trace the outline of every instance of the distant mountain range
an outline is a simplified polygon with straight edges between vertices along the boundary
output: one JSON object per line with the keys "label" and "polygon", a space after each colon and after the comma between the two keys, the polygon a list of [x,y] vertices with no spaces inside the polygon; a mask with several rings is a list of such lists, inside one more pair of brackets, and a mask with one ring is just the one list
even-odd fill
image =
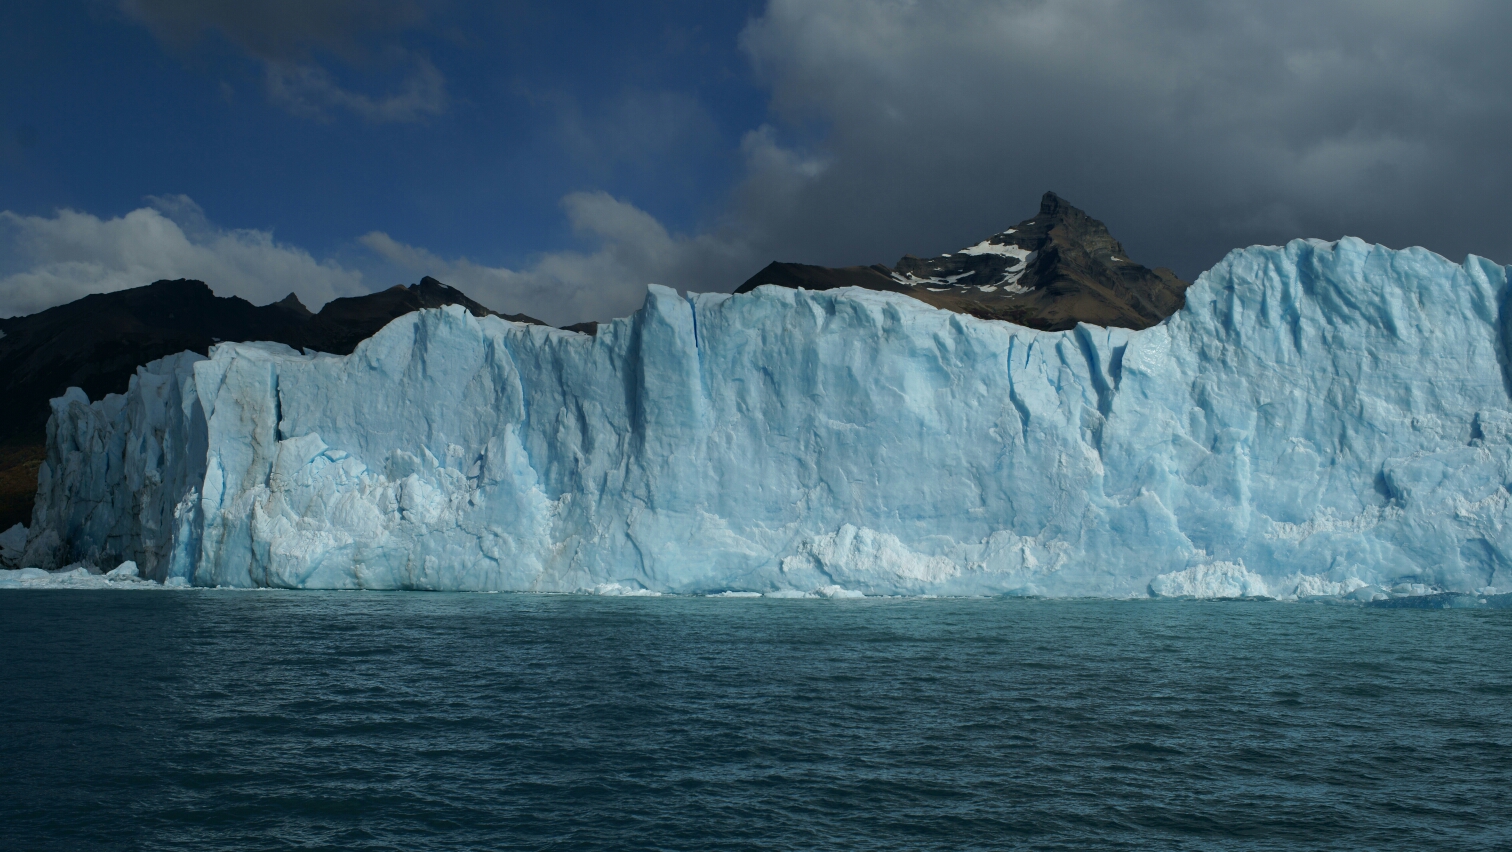
{"label": "distant mountain range", "polygon": [[[0,320],[0,415],[0,530],[30,521],[38,467],[43,459],[50,400],[74,385],[94,399],[125,392],[137,366],[187,349],[205,353],[216,342],[261,340],[343,355],[397,317],[416,310],[457,303],[477,316],[492,314],[518,322],[543,324],[524,314],[499,314],[429,276],[417,284],[329,302],[317,313],[310,312],[292,293],[279,302],[259,307],[238,297],[218,298],[204,282],[182,279],[88,297],[32,315]],[[940,308],[1047,330],[1069,329],[1079,322],[1138,329],[1156,324],[1182,306],[1187,285],[1167,269],[1150,270],[1132,261],[1104,225],[1051,193],[1044,194],[1038,215],[966,249],[929,259],[906,256],[895,266],[833,268],[773,262],[736,290],[743,293],[764,284],[822,290],[851,286],[904,293]],[[593,335],[598,323],[585,321],[565,328]]]}
{"label": "distant mountain range", "polygon": [[1005,231],[958,251],[927,259],[906,255],[892,268],[880,264],[837,268],[773,262],[735,290],[738,294],[766,284],[820,290],[849,286],[903,293],[940,308],[1044,330],[1066,330],[1080,323],[1138,329],[1155,325],[1182,307],[1187,284],[1164,267],[1151,270],[1132,261],[1104,225],[1049,191],[1043,196],[1038,214]]}
{"label": "distant mountain range", "polygon": [[458,304],[477,316],[494,314],[514,321],[541,324],[529,316],[499,314],[429,276],[408,287],[401,285],[373,294],[333,300],[313,314],[292,294],[270,305],[256,306],[238,297],[217,297],[204,282],[184,279],[159,281],[143,287],[94,295],[29,316],[0,319],[0,397],[8,402],[0,408],[0,531],[18,522],[29,523],[37,470],[43,457],[50,400],[75,385],[96,400],[110,393],[124,393],[137,366],[187,349],[205,353],[216,342],[261,340],[283,343],[295,348],[345,354],[395,318],[416,310]]}

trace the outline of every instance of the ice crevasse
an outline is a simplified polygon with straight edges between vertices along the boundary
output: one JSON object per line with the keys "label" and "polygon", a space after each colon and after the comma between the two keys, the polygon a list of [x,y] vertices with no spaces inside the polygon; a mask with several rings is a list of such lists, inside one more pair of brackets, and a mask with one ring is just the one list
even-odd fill
{"label": "ice crevasse", "polygon": [[852,289],[820,292],[764,287],[744,295],[687,295],[654,285],[637,314],[601,326],[596,337],[441,308],[400,317],[345,358],[265,344],[218,344],[207,358],[187,352],[140,368],[127,393],[92,402],[75,390],[55,401],[25,565],[135,562],[146,577],[228,586],[705,593],[841,590],[871,594],[1224,595],[1311,596],[1406,583],[1460,592],[1512,587],[1512,407],[1508,387],[1508,269],[1474,256],[1459,266],[1422,248],[1397,251],[1348,239],[1236,250],[1189,288],[1186,307],[1159,326],[1136,332],[1085,326],[1053,334],[938,310],[901,295]]}

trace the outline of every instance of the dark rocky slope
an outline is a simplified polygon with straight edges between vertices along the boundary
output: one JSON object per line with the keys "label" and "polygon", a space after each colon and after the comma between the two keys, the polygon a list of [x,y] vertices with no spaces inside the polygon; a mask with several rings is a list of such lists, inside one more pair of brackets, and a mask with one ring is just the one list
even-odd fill
{"label": "dark rocky slope", "polygon": [[904,256],[895,267],[881,266],[833,268],[774,262],[737,288],[737,294],[765,284],[820,290],[851,286],[904,293],[936,307],[1045,330],[1066,330],[1080,323],[1140,329],[1156,324],[1182,307],[1187,284],[1166,268],[1149,269],[1130,260],[1120,243],[1110,235],[1105,225],[1047,191],[1036,216],[966,249],[932,258]]}
{"label": "dark rocky slope", "polygon": [[392,320],[415,310],[458,303],[476,315],[494,314],[519,322],[540,323],[528,316],[497,314],[453,288],[429,277],[410,287],[401,285],[373,294],[334,300],[313,314],[293,294],[271,305],[255,306],[240,297],[218,298],[204,282],[190,280],[160,281],[143,287],[91,296],[29,316],[0,320],[0,397],[7,401],[0,409],[0,530],[29,521],[39,465],[43,457],[49,401],[73,385],[81,388],[93,399],[125,391],[138,365],[188,349],[205,354],[215,342],[262,340],[284,343],[296,348],[344,354]]}

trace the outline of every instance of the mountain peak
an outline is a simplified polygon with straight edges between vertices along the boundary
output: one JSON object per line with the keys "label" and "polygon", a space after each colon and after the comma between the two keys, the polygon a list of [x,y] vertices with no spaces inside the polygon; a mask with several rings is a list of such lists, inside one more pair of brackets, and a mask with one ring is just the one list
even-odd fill
{"label": "mountain peak", "polygon": [[893,266],[829,268],[773,262],[735,290],[738,294],[764,284],[820,290],[851,286],[905,293],[937,307],[1046,330],[1066,330],[1080,323],[1138,329],[1154,325],[1183,306],[1186,283],[1164,269],[1151,270],[1133,262],[1104,225],[1053,192],[1045,192],[1035,217],[961,250],[926,259],[905,255]]}
{"label": "mountain peak", "polygon": [[294,292],[290,292],[287,296],[269,306],[292,312],[303,317],[308,317],[313,315]]}
{"label": "mountain peak", "polygon": [[1094,219],[1081,209],[1072,204],[1052,191],[1047,191],[1042,197],[1036,220],[1042,218],[1055,218],[1065,220],[1086,220],[1102,227],[1102,223]]}

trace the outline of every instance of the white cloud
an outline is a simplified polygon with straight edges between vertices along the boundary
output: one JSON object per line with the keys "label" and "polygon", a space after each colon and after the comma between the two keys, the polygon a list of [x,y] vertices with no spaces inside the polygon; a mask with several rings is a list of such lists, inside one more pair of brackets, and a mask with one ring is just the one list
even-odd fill
{"label": "white cloud", "polygon": [[142,286],[161,279],[191,278],[206,281],[219,296],[241,296],[258,305],[274,301],[294,291],[313,311],[332,298],[365,292],[361,273],[328,260],[317,260],[304,250],[275,241],[271,232],[214,227],[193,201],[182,195],[152,200],[155,206],[139,208],[117,218],[103,219],[88,213],[65,209],[52,216],[26,216],[0,210],[0,244],[7,268],[0,268],[0,316],[26,315],[91,294]]}
{"label": "white cloud", "polygon": [[460,289],[482,303],[506,313],[525,313],[557,325],[587,320],[606,320],[626,315],[642,305],[647,284],[656,283],[692,291],[728,290],[727,270],[749,266],[752,253],[747,243],[731,232],[691,236],[672,234],[650,214],[603,192],[578,192],[566,196],[561,203],[575,231],[597,245],[592,251],[564,251],[541,254],[520,270],[485,266],[466,259],[447,260],[376,231],[363,236],[359,242],[386,260],[416,275],[428,274]]}

